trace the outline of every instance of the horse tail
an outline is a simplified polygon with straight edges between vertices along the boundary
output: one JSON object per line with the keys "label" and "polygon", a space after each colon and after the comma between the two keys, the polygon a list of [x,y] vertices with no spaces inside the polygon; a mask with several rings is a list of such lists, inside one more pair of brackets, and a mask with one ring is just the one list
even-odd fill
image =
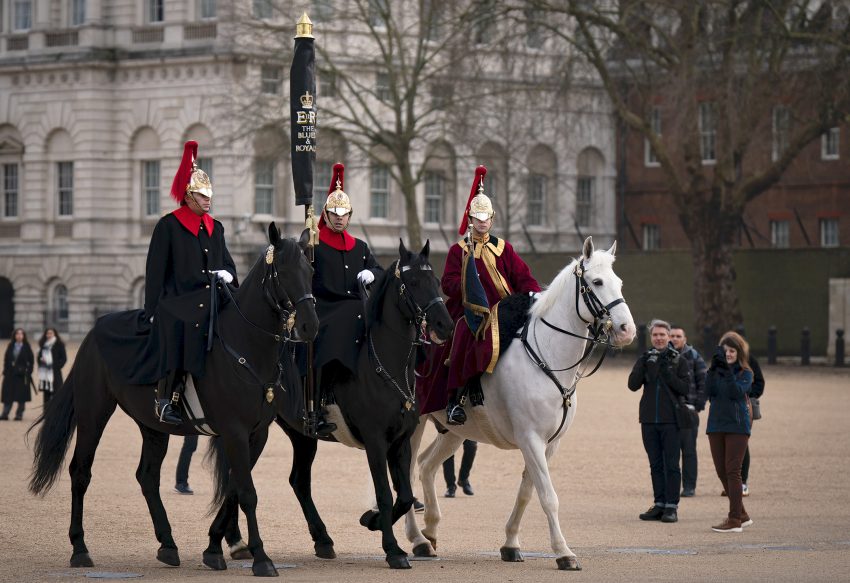
{"label": "horse tail", "polygon": [[29,481],[29,489],[32,494],[44,496],[53,487],[61,469],[77,424],[74,403],[74,373],[73,368],[60,390],[52,397],[42,414],[38,417],[27,431],[27,435],[41,424],[35,443],[33,465]]}
{"label": "horse tail", "polygon": [[210,503],[210,514],[217,512],[218,508],[223,504],[227,494],[228,483],[230,476],[230,469],[220,437],[217,436],[210,439],[209,446],[205,458],[205,462],[211,464],[212,468],[214,489],[212,499]]}

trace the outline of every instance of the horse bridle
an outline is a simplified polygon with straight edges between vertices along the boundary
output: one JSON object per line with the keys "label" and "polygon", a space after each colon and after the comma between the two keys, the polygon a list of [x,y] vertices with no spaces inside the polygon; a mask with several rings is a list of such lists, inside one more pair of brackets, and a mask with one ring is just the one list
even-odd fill
{"label": "horse bridle", "polygon": [[[279,283],[278,274],[274,261],[274,245],[269,245],[265,253],[265,271],[261,282],[265,299],[273,311],[278,315],[279,326],[285,333],[271,332],[250,320],[242,311],[226,284],[222,286],[241,318],[255,329],[281,343],[294,342],[303,342],[303,340],[293,340],[291,333],[294,324],[297,307],[301,302],[315,299],[311,292],[306,293],[293,303]],[[254,379],[257,383],[264,387],[267,402],[271,403],[273,399],[273,391],[275,387],[282,387],[283,368],[279,357],[277,364],[278,372],[276,380],[271,383],[263,381],[259,374],[253,366],[231,346],[224,339],[220,330],[216,330],[221,345]],[[282,344],[280,352],[284,349]]]}
{"label": "horse bridle", "polygon": [[[575,308],[577,316],[586,324],[590,335],[586,336],[579,335],[554,325],[541,316],[540,320],[548,327],[560,333],[587,341],[583,355],[577,362],[566,368],[553,369],[532,347],[528,340],[528,325],[523,328],[521,338],[527,353],[536,366],[541,369],[554,384],[562,395],[564,412],[561,424],[547,443],[549,443],[559,434],[565,423],[568,409],[571,405],[571,398],[575,391],[578,380],[592,375],[598,370],[605,358],[610,342],[610,333],[613,328],[613,323],[610,312],[615,306],[625,302],[624,298],[620,297],[606,304],[602,303],[585,279],[584,259],[580,259],[573,272],[575,279]],[[579,375],[568,389],[559,382],[554,373],[573,369],[588,359],[599,344],[607,347],[590,373],[586,375]],[[594,321],[589,321],[583,317],[580,311],[579,296],[581,296]],[[535,342],[538,344],[535,331]]]}
{"label": "horse bridle", "polygon": [[[387,370],[380,360],[374,345],[371,332],[368,334],[369,348],[369,356],[375,367],[375,372],[386,382],[394,386],[405,400],[402,413],[411,411],[416,402],[415,384],[410,381],[408,372],[416,347],[422,344],[419,333],[423,325],[427,326],[427,313],[433,307],[444,302],[442,297],[438,293],[436,297],[429,301],[424,308],[420,308],[413,298],[407,293],[407,288],[401,274],[412,269],[410,265],[400,266],[401,260],[395,261],[394,276],[398,281],[398,290],[399,296],[410,311],[412,317],[408,321],[414,328],[414,337],[404,365],[404,381],[405,389],[402,389],[399,383]],[[430,265],[424,264],[419,266],[420,270],[432,271]]]}

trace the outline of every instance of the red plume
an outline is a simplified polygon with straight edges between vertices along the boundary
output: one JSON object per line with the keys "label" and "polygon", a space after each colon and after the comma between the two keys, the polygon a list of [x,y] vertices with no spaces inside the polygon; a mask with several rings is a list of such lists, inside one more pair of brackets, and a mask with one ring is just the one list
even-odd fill
{"label": "red plume", "polygon": [[459,235],[464,236],[467,232],[469,221],[468,216],[471,202],[477,193],[479,186],[487,172],[486,166],[480,165],[475,169],[475,176],[472,185],[471,191],[467,202],[465,208],[459,230]]}
{"label": "red plume", "polygon": [[183,156],[172,184],[171,189],[171,195],[179,204],[183,203],[186,192],[186,188],[191,179],[193,163],[197,157],[198,143],[195,141],[187,141],[184,146]]}
{"label": "red plume", "polygon": [[331,180],[328,193],[329,195],[336,190],[336,182],[338,178],[340,185],[340,189],[344,190],[344,165],[339,162],[333,165],[333,170]]}

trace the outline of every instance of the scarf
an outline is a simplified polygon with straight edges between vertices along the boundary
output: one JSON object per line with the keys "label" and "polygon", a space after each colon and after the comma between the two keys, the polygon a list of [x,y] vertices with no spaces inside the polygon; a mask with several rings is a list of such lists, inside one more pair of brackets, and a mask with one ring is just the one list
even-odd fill
{"label": "scarf", "polygon": [[38,374],[40,389],[47,392],[52,392],[53,378],[52,348],[56,341],[55,337],[49,340],[46,340],[40,351],[40,360],[38,370]]}

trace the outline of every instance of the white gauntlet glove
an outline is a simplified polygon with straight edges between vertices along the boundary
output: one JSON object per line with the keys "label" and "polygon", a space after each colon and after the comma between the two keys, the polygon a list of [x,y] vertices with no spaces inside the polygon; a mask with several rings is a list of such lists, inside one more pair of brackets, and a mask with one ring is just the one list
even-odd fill
{"label": "white gauntlet glove", "polygon": [[529,292],[529,295],[533,301],[534,301],[538,300],[541,292]]}
{"label": "white gauntlet glove", "polygon": [[365,286],[370,285],[375,279],[374,273],[366,268],[357,274],[357,279]]}
{"label": "white gauntlet glove", "polygon": [[228,284],[232,282],[234,278],[232,274],[226,270],[214,270],[210,272],[215,274],[217,279],[222,280]]}

